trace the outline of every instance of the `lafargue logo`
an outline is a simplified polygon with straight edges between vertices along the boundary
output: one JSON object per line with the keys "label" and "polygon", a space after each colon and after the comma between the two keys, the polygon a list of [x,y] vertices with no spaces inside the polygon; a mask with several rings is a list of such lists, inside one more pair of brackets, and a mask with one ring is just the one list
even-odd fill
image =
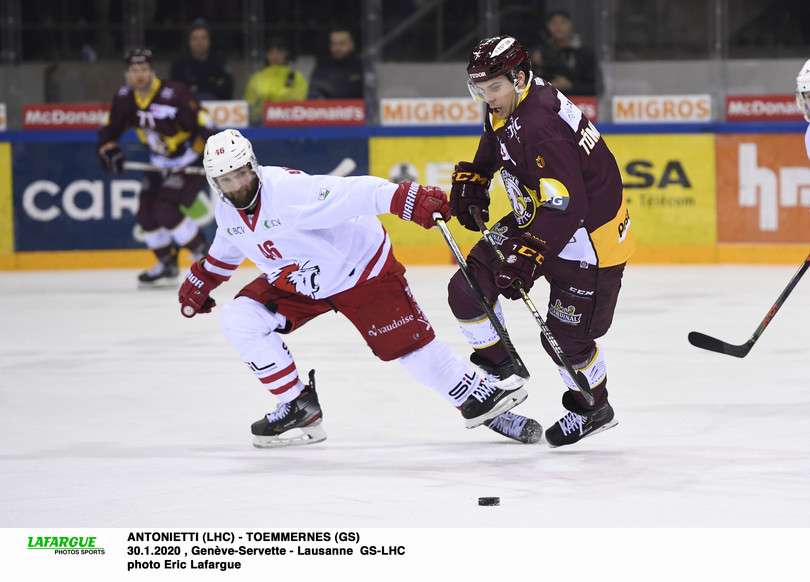
{"label": "lafargue logo", "polygon": [[105,549],[99,546],[97,537],[93,536],[29,536],[27,539],[27,550],[47,550],[52,552],[57,555],[105,555]]}
{"label": "lafargue logo", "polygon": [[373,324],[367,333],[373,337],[387,333],[396,329],[414,320],[414,316],[411,314],[409,315],[400,317],[399,319],[396,319],[390,323],[379,327]]}

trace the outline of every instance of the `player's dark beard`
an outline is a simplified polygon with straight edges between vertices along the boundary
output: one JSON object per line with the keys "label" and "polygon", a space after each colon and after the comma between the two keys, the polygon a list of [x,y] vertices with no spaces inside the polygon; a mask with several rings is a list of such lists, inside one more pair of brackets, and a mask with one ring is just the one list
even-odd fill
{"label": "player's dark beard", "polygon": [[251,208],[244,208],[252,202],[259,188],[258,178],[254,177],[251,181],[249,185],[242,188],[234,192],[225,195],[235,208],[247,211],[251,211],[255,206],[255,202]]}

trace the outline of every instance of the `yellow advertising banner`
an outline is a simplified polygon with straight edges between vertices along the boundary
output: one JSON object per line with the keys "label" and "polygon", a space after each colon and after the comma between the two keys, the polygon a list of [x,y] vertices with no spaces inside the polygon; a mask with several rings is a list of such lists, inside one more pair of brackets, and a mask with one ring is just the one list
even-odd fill
{"label": "yellow advertising banner", "polygon": [[715,215],[716,211],[714,135],[673,134],[659,135],[602,135],[616,158],[622,174],[628,206],[637,245],[714,245],[717,241]]}
{"label": "yellow advertising banner", "polygon": [[13,205],[11,151],[11,143],[0,143],[0,254],[14,253]]}
{"label": "yellow advertising banner", "polygon": [[[628,205],[636,242],[641,247],[648,245],[664,248],[669,245],[713,245],[717,243],[716,216],[714,135],[607,135],[606,140],[616,157],[622,173]],[[413,181],[438,186],[449,192],[454,164],[461,160],[471,161],[478,145],[479,137],[404,137],[400,138],[374,138],[370,140],[370,173],[396,182]],[[413,262],[440,263],[448,260],[440,234],[397,219],[390,215],[382,218],[396,248]],[[491,222],[511,211],[507,196],[500,179],[496,178],[491,189]],[[453,219],[448,225],[461,248],[469,248],[481,237],[476,233],[465,230]]]}
{"label": "yellow advertising banner", "polygon": [[[391,138],[370,138],[369,151],[370,174],[388,179],[394,182],[416,181],[422,184],[440,187],[449,194],[453,170],[456,163],[463,160],[471,161],[478,146],[479,137],[413,137]],[[394,215],[385,215],[380,217],[391,238],[396,256],[405,263],[424,264],[450,264],[454,260],[440,232],[436,229],[426,230],[413,223],[404,222]],[[496,178],[490,191],[491,198],[490,215],[493,221],[511,211],[503,184]],[[460,227],[456,220],[452,219],[448,226],[461,249],[465,252],[480,239],[480,235]]]}

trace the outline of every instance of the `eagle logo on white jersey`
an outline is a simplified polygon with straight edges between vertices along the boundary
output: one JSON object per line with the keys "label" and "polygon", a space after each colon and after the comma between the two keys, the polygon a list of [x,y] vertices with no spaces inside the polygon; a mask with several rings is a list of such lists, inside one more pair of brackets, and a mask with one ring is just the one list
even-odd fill
{"label": "eagle logo on white jersey", "polygon": [[319,266],[315,265],[309,265],[309,260],[302,264],[294,263],[273,270],[266,275],[268,282],[278,288],[314,298],[320,287],[316,280],[320,272]]}

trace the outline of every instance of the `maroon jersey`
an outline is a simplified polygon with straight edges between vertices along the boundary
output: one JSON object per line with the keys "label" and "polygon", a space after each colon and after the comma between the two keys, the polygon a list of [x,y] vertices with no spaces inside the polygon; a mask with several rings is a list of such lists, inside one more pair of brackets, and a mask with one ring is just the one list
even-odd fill
{"label": "maroon jersey", "polygon": [[635,248],[625,201],[621,176],[616,160],[596,128],[580,110],[560,92],[542,79],[535,79],[522,94],[516,108],[508,119],[502,120],[489,110],[474,164],[493,173],[499,169],[510,200],[516,225],[547,243],[550,248],[548,255],[605,267],[624,263]]}
{"label": "maroon jersey", "polygon": [[206,110],[202,109],[185,84],[176,82],[162,82],[156,76],[148,94],[142,98],[132,87],[122,86],[114,97],[109,116],[99,130],[99,146],[111,141],[117,141],[126,130],[134,128],[141,142],[150,150],[152,164],[163,166],[185,166],[199,162],[207,138],[217,131]]}

